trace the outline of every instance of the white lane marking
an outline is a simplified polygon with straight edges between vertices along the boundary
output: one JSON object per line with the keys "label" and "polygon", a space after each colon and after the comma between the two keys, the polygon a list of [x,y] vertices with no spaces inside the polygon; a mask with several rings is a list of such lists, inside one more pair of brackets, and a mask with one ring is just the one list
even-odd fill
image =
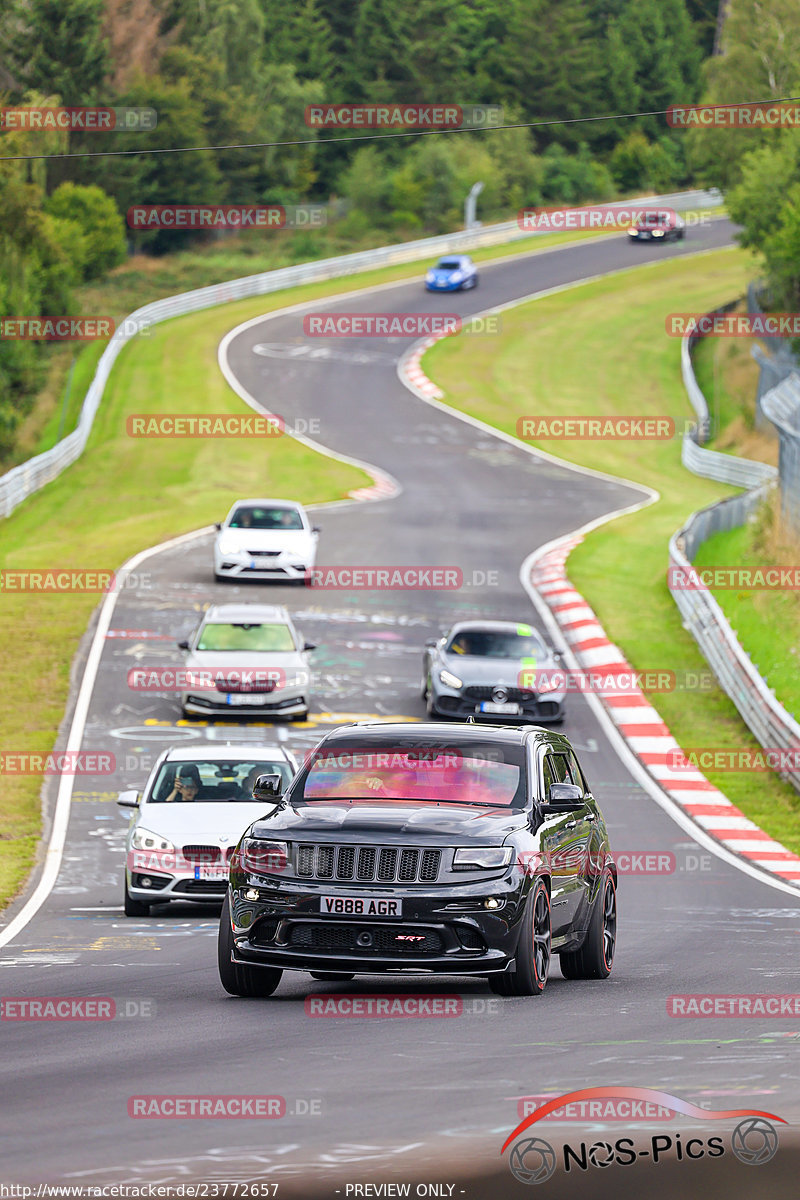
{"label": "white lane marking", "polygon": [[117,907],[111,906],[96,906],[92,907],[74,907],[70,908],[70,912],[100,912],[116,914],[124,911],[122,906]]}
{"label": "white lane marking", "polygon": [[[59,782],[50,840],[45,853],[41,876],[32,894],[14,918],[0,932],[0,947],[9,943],[30,921],[40,908],[52,890],[59,872],[66,840],[74,780],[74,776],[62,775]],[[66,752],[79,751],[81,747],[91,699],[108,631],[122,587],[105,595],[86,663],[65,748]],[[123,583],[130,573],[149,557],[213,532],[213,527],[206,528],[171,539],[158,546],[147,549],[130,558],[119,570],[117,577]]]}
{"label": "white lane marking", "polygon": [[[319,301],[309,301],[276,310],[251,319],[236,326],[223,337],[218,348],[218,364],[223,375],[231,388],[248,406],[261,415],[277,417],[279,414],[272,413],[245,389],[228,362],[228,352],[231,342],[243,332],[260,324],[313,308]],[[398,481],[386,471],[357,458],[336,452],[303,434],[290,433],[295,440],[323,455],[356,467],[366,472],[374,481],[371,489],[359,489],[355,494],[357,503],[364,500],[393,499],[400,495],[402,488]],[[308,507],[314,509],[339,507],[354,502],[350,500],[336,501]],[[380,285],[375,288],[365,289],[363,293],[356,292],[335,296],[336,301],[360,294],[365,294],[392,285]]]}
{"label": "white lane marking", "polygon": [[[0,930],[0,947],[6,945],[26,926],[41,907],[55,884],[66,840],[73,785],[73,777],[62,775],[57,796],[50,841],[46,851],[41,877],[33,893],[10,923]],[[79,751],[104,644],[116,604],[117,592],[109,592],[103,603],[84,672],[65,751]],[[606,520],[659,499],[658,493],[588,468],[578,467],[527,446],[499,430],[424,396],[402,377],[401,369],[408,355],[404,355],[397,367],[401,382],[424,401],[492,436],[524,449],[537,456],[581,472],[651,492],[651,498],[639,504],[610,515]],[[228,363],[227,350],[233,338],[247,329],[279,317],[309,309],[319,300],[286,307],[254,318],[237,326],[222,338],[218,351],[218,362],[224,377],[234,392],[259,414],[273,416],[242,387]],[[396,498],[402,490],[399,483],[387,473],[367,463],[332,450],[303,435],[295,434],[295,440],[324,455],[360,468],[372,477],[383,498]],[[197,538],[212,535],[215,527],[207,526],[149,548],[132,557],[119,569],[122,578],[148,558]],[[523,303],[527,300],[570,288],[605,276],[600,275],[513,301],[486,311],[496,312]],[[334,295],[336,302],[401,286],[405,280]],[[358,500],[340,500],[308,507],[315,510],[364,502],[366,489],[362,489]],[[497,266],[528,255],[524,252],[503,259]],[[538,253],[551,253],[581,242],[546,249]]]}

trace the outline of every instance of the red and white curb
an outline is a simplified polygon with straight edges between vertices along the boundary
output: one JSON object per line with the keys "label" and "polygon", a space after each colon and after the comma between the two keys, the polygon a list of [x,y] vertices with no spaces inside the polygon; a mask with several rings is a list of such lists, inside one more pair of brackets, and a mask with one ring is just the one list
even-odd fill
{"label": "red and white curb", "polygon": [[[598,697],[626,745],[662,791],[688,818],[735,856],[793,886],[800,886],[800,857],[766,834],[697,770],[669,766],[681,749],[665,723],[638,687],[630,687],[621,695]],[[619,649],[609,640],[594,611],[567,579],[565,563],[571,551],[584,539],[582,534],[562,538],[532,564],[530,584],[550,611],[581,669],[603,669],[607,674],[618,673],[635,674]],[[424,397],[442,401],[444,393],[426,376],[420,365],[421,356],[445,334],[424,339],[402,363],[398,374]]]}
{"label": "red and white curb", "polygon": [[423,356],[435,343],[448,334],[442,334],[429,337],[417,344],[403,365],[403,375],[409,382],[425,396],[437,399],[444,399],[444,392],[427,377],[420,364]]}
{"label": "red and white curb", "polygon": [[373,466],[369,466],[369,472],[375,481],[373,485],[353,490],[348,493],[349,498],[356,501],[373,501],[391,498],[399,494],[399,489],[396,483],[388,476]]}
{"label": "red and white curb", "polygon": [[[694,822],[731,852],[783,880],[800,884],[800,858],[760,829],[697,770],[670,767],[680,749],[668,728],[639,687],[634,685],[618,695],[601,695],[602,701],[614,724],[634,754],[663,790]],[[635,674],[621,652],[608,638],[591,607],[570,583],[566,573],[566,561],[570,552],[583,540],[581,535],[562,540],[532,566],[531,583],[548,607],[581,668],[602,671],[606,674]]]}

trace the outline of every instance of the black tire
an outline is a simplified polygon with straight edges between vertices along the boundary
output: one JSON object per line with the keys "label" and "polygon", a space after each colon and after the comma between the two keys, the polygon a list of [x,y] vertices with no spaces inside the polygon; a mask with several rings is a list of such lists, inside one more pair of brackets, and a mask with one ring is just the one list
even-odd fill
{"label": "black tire", "polygon": [[551,957],[551,920],[550,897],[545,883],[540,878],[535,884],[529,896],[523,921],[516,958],[516,967],[514,971],[489,976],[489,983],[492,991],[501,996],[537,996],[542,994],[547,982]]}
{"label": "black tire", "polygon": [[214,571],[213,573],[214,581],[217,583],[222,583],[226,581],[226,577],[221,575]]}
{"label": "black tire", "polygon": [[226,894],[221,913],[218,940],[218,968],[220,980],[224,989],[231,995],[246,997],[268,997],[275,991],[281,979],[283,973],[279,968],[257,967],[231,963],[233,943],[229,904],[229,899]]}
{"label": "black tire", "polygon": [[141,917],[148,916],[150,911],[150,905],[146,903],[139,901],[132,897],[129,892],[126,877],[124,885],[124,913],[126,917]]}
{"label": "black tire", "polygon": [[613,963],[616,941],[617,909],[616,904],[616,889],[611,872],[604,870],[591,915],[589,929],[582,947],[578,951],[561,953],[560,960],[562,974],[569,979],[605,979],[610,975]]}
{"label": "black tire", "polygon": [[332,982],[342,982],[351,981],[355,976],[349,973],[324,972],[312,971],[310,973],[311,977],[319,981]]}

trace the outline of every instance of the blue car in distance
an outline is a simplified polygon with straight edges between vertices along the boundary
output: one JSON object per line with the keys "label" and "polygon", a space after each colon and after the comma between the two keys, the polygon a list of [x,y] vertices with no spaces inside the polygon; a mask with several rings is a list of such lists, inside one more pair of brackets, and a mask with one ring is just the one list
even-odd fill
{"label": "blue car in distance", "polygon": [[476,287],[478,283],[478,274],[477,269],[471,258],[465,255],[449,255],[441,258],[438,263],[427,272],[425,281],[426,291],[454,291]]}

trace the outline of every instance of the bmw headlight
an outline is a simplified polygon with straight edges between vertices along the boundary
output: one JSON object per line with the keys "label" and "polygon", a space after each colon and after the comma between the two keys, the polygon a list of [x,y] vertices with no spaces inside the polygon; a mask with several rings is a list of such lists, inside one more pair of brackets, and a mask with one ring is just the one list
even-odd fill
{"label": "bmw headlight", "polygon": [[439,672],[439,679],[441,683],[450,688],[459,689],[463,686],[463,681],[455,675],[447,670],[444,669]]}
{"label": "bmw headlight", "polygon": [[461,848],[454,851],[453,870],[496,869],[504,867],[510,862],[513,852],[511,847],[479,847],[475,848]]}
{"label": "bmw headlight", "polygon": [[172,842],[149,830],[140,826],[134,831],[132,839],[132,848],[139,850],[153,850],[169,852],[174,852],[175,848]]}

